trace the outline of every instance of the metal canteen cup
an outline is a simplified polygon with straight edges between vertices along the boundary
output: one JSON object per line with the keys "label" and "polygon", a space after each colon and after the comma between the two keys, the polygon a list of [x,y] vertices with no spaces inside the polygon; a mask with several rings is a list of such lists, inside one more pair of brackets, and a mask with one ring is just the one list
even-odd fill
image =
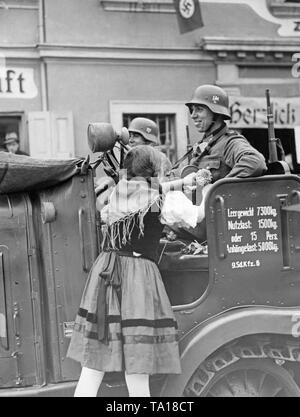
{"label": "metal canteen cup", "polygon": [[[181,169],[180,174],[181,179],[182,179],[192,173],[196,173],[198,170],[198,168],[196,166],[192,165],[188,165],[184,167]],[[192,188],[189,195],[187,195],[193,203],[194,204],[196,204],[197,198],[197,190]]]}
{"label": "metal canteen cup", "polygon": [[195,166],[193,165],[188,165],[184,167],[183,167],[181,171],[180,172],[180,177],[183,178],[192,173],[196,173],[198,170],[199,169]]}
{"label": "metal canteen cup", "polygon": [[87,130],[88,142],[89,147],[93,153],[100,152],[106,152],[113,149],[116,143],[119,142],[124,145],[127,145],[129,141],[129,133],[126,127],[122,127],[121,132],[115,131],[112,125],[109,123],[96,122],[98,123],[90,123]]}

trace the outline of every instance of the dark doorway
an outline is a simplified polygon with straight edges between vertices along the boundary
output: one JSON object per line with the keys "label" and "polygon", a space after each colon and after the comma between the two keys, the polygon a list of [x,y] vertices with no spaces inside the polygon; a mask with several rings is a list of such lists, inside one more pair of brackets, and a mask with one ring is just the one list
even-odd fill
{"label": "dark doorway", "polygon": [[22,149],[22,138],[20,138],[20,131],[21,117],[11,116],[1,116],[0,114],[0,150],[2,151],[6,151],[6,148],[4,144],[5,136],[8,133],[12,132],[16,132],[20,140],[20,145]]}
{"label": "dark doorway", "polygon": [[[287,162],[291,165],[291,171],[294,173],[300,174],[300,161],[297,161],[296,152],[295,140],[295,136],[294,129],[275,129],[276,137],[280,139],[285,153]],[[265,156],[267,162],[269,158],[268,139],[268,129],[256,129],[241,129],[241,132],[254,147]]]}

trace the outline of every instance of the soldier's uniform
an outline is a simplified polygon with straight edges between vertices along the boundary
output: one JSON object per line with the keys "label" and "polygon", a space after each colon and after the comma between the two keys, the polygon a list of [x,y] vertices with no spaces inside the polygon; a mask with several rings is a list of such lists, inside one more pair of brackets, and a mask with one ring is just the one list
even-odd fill
{"label": "soldier's uniform", "polygon": [[209,137],[205,138],[200,142],[194,145],[194,147],[190,164],[195,165],[198,169],[205,168],[210,170],[213,178],[213,182],[225,177],[254,177],[262,175],[267,168],[265,161],[264,156],[249,144],[245,137],[224,125],[220,130],[212,133]]}
{"label": "soldier's uniform", "polygon": [[[192,114],[194,106],[203,106],[208,108],[214,115],[213,124],[221,115],[223,122],[214,130],[208,127],[209,134],[205,134],[204,138],[199,142],[194,145],[190,165],[194,165],[198,169],[205,168],[210,170],[214,182],[222,178],[229,177],[256,177],[262,175],[267,169],[264,156],[253,147],[251,145],[244,136],[232,130],[226,125],[225,120],[231,119],[229,108],[229,100],[226,91],[217,86],[211,85],[202,85],[196,89],[192,98],[186,105]],[[206,231],[205,222],[203,221],[194,228],[185,228],[174,230],[180,237],[189,239],[191,235],[201,241],[206,240]],[[200,203],[198,196],[196,204]]]}

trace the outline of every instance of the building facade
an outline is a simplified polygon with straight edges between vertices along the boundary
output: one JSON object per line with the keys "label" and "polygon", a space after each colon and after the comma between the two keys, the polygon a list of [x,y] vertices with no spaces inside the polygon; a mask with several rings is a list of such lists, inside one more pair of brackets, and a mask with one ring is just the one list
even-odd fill
{"label": "building facade", "polygon": [[266,146],[265,88],[270,88],[274,104],[275,123],[287,153],[293,151],[295,168],[300,164],[300,81],[297,62],[300,51],[300,3],[269,0],[204,0],[200,2],[204,26],[200,29],[180,35],[172,0],[7,0],[0,3],[0,147],[7,131],[18,131],[22,149],[37,157],[60,157],[85,156],[89,152],[86,136],[88,123],[97,121],[110,122],[118,130],[136,115],[149,116],[158,122],[160,129],[160,141],[171,159],[175,160],[185,152],[187,145],[187,126],[189,126],[189,141],[194,142],[198,137],[184,105],[198,85],[205,83],[215,83],[228,90],[231,96],[232,126],[241,130],[263,151]]}

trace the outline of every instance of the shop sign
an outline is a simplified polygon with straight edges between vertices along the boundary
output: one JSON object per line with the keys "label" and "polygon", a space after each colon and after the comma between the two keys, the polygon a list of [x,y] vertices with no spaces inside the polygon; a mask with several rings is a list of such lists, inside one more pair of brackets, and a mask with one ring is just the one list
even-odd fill
{"label": "shop sign", "polygon": [[[237,97],[230,97],[230,110],[232,119],[230,125],[237,128],[267,128],[267,115],[266,102],[265,98]],[[293,128],[296,126],[300,126],[300,98],[272,98],[273,107],[274,123],[276,128]]]}
{"label": "shop sign", "polygon": [[243,4],[247,6],[247,7],[251,7],[253,11],[263,19],[274,24],[278,25],[278,32],[279,36],[286,37],[300,37],[300,19],[295,17],[296,18],[279,18],[274,16],[270,11],[267,4],[267,0],[201,0],[201,3],[212,3],[240,5]]}
{"label": "shop sign", "polygon": [[295,78],[299,78],[300,76],[300,53],[294,53],[292,57],[292,61],[295,62],[292,67],[292,71],[291,72],[293,77]]}
{"label": "shop sign", "polygon": [[31,99],[37,96],[38,92],[34,79],[34,72],[33,68],[8,67],[0,65],[0,99]]}

